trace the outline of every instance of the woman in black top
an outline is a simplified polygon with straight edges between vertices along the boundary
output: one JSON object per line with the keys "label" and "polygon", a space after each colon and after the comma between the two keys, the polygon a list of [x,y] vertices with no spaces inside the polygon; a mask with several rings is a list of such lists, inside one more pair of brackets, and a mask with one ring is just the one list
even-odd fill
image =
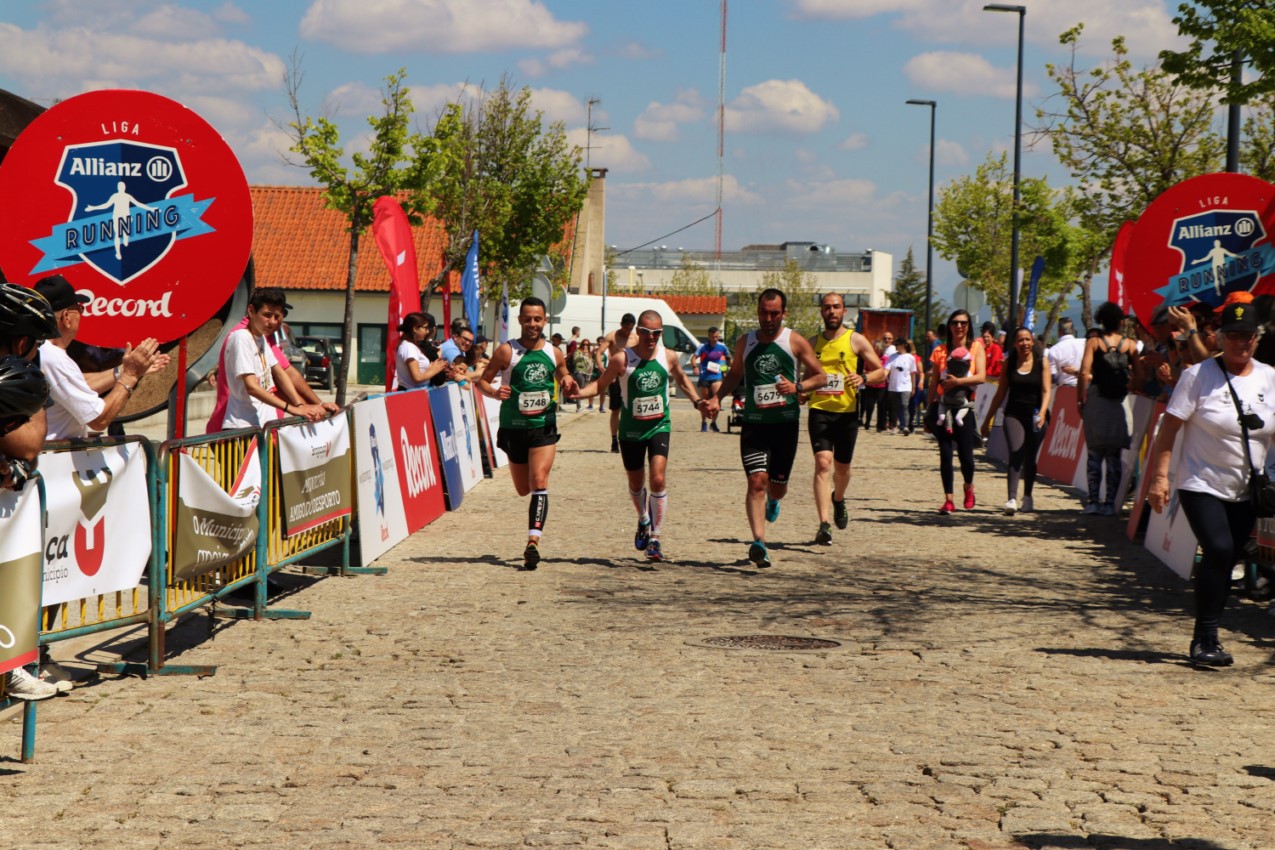
{"label": "woman in black top", "polygon": [[1035,482],[1038,452],[1045,439],[1052,388],[1050,368],[1043,349],[1029,329],[1020,326],[1015,332],[1012,347],[1007,354],[997,390],[982,426],[982,432],[985,437],[990,433],[992,422],[1003,400],[1005,404],[1003,425],[1009,448],[1009,467],[1007,476],[1008,496],[1004,509],[1007,515],[1013,515],[1019,508],[1017,494],[1019,479],[1023,480],[1023,499],[1021,505],[1023,511],[1033,511],[1032,491]]}

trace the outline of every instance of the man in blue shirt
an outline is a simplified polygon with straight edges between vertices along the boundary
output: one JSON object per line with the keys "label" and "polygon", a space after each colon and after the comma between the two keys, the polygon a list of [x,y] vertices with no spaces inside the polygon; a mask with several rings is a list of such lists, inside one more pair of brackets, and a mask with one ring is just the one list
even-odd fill
{"label": "man in blue shirt", "polygon": [[[710,327],[708,333],[708,342],[702,344],[693,356],[692,362],[698,367],[697,385],[701,398],[707,399],[715,395],[718,385],[731,363],[730,351],[721,341],[721,334],[718,328]],[[708,411],[708,405],[702,405],[700,409],[702,419],[701,432],[720,432],[716,421],[718,410]]]}

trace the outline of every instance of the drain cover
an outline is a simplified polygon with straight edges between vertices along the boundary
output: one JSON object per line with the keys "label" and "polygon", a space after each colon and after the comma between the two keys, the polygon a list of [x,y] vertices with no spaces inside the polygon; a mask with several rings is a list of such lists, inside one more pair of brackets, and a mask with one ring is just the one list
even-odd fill
{"label": "drain cover", "polygon": [[837,649],[842,644],[835,640],[777,635],[745,635],[704,638],[696,643],[711,647],[780,651],[804,651]]}

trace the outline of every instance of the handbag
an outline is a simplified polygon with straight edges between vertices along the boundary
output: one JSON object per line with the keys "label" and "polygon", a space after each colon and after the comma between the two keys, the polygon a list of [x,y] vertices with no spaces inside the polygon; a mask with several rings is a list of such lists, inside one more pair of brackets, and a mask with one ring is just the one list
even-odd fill
{"label": "handbag", "polygon": [[1246,418],[1240,401],[1231,383],[1225,366],[1218,360],[1218,366],[1222,371],[1235,407],[1242,433],[1242,438],[1245,457],[1250,473],[1248,483],[1249,497],[1259,518],[1275,517],[1275,484],[1263,470],[1256,469],[1252,463]]}

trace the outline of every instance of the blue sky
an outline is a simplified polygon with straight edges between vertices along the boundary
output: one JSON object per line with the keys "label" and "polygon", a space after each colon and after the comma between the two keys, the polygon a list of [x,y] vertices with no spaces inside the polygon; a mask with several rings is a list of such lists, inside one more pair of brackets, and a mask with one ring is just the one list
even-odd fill
{"label": "blue sky", "polygon": [[[718,0],[650,0],[640,3],[587,0],[221,0],[46,0],[4,4],[0,17],[0,86],[43,104],[99,88],[143,88],[165,94],[197,110],[226,136],[253,184],[305,185],[308,174],[281,162],[288,140],[277,124],[290,118],[281,77],[294,53],[301,59],[303,107],[311,114],[332,113],[352,147],[359,144],[385,74],[405,66],[423,130],[465,83],[495,85],[503,74],[534,89],[534,103],[584,145],[588,99],[597,99],[591,165],[608,168],[607,241],[624,249],[658,238],[712,211],[717,191],[716,125],[720,32]],[[938,100],[937,184],[970,173],[990,151],[1012,150],[1017,15],[982,11],[983,0],[736,0],[728,5],[723,248],[811,239],[847,251],[875,248],[902,256],[911,245],[924,262],[929,110],[904,104],[909,97]],[[1126,35],[1135,64],[1152,63],[1158,50],[1179,43],[1170,18],[1178,0],[1021,0],[1026,7],[1024,123],[1034,123],[1034,107],[1051,93],[1044,63],[1069,61],[1056,40],[1061,31],[1084,20],[1084,67],[1107,59],[1112,36]],[[1024,151],[1023,173],[1067,181],[1047,148]],[[712,249],[712,220],[662,241],[671,247]],[[953,267],[936,261],[935,289],[947,294],[959,280]]]}

